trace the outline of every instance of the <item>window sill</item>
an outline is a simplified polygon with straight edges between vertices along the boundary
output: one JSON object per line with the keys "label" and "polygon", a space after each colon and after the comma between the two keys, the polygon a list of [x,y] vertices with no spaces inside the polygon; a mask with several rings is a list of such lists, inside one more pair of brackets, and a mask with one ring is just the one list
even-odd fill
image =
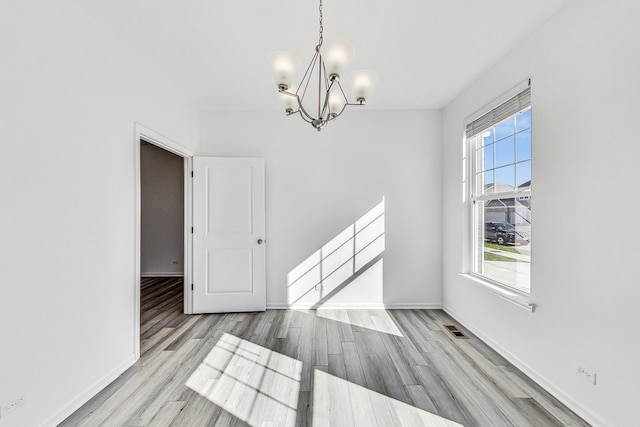
{"label": "window sill", "polygon": [[485,289],[496,295],[517,306],[530,312],[534,312],[536,307],[531,301],[529,296],[522,295],[514,291],[507,289],[500,285],[493,283],[485,278],[469,273],[461,273],[461,275],[480,285]]}

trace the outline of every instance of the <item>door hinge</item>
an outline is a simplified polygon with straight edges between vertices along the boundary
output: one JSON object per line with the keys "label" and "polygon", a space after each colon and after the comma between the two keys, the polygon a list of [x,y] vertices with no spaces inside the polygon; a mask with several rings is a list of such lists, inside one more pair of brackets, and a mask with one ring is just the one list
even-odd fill
{"label": "door hinge", "polygon": [[194,171],[191,171],[191,176],[193,179],[194,175]]}
{"label": "door hinge", "polygon": [[191,287],[192,292],[194,289],[194,285],[192,282]]}
{"label": "door hinge", "polygon": [[193,235],[194,231],[194,227],[191,227],[191,232]]}

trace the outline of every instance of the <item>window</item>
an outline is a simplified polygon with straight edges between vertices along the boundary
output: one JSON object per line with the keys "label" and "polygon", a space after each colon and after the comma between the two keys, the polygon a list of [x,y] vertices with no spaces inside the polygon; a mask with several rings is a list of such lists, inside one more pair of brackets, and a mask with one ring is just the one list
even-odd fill
{"label": "window", "polygon": [[532,154],[530,91],[528,87],[524,91],[468,124],[465,129],[470,163],[470,206],[472,221],[470,243],[472,249],[470,271],[491,283],[528,296],[530,290],[531,242],[531,170]]}

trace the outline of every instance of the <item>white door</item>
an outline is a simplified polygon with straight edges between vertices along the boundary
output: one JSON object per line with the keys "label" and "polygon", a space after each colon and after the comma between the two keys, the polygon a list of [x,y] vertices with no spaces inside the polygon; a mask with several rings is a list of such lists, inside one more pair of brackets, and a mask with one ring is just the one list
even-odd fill
{"label": "white door", "polygon": [[193,313],[203,313],[254,311],[264,311],[266,307],[265,240],[264,160],[252,158],[193,158],[194,175],[193,182],[194,227],[193,234]]}

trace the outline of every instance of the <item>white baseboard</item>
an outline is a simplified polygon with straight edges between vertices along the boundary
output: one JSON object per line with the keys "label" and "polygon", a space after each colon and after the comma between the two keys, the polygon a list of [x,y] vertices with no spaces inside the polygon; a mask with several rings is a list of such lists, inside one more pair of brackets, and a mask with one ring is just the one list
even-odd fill
{"label": "white baseboard", "polygon": [[136,362],[135,355],[132,354],[115,368],[81,393],[80,395],[56,413],[41,425],[41,427],[56,426],[72,414],[123,373]]}
{"label": "white baseboard", "polygon": [[[327,303],[315,308],[320,309],[385,309],[384,304],[380,303]],[[297,306],[297,305],[290,308],[295,309],[301,308],[303,309],[312,307]]]}
{"label": "white baseboard", "polygon": [[[327,304],[323,304],[319,309],[442,309],[442,304],[438,303],[395,303],[391,304],[375,303],[350,303],[346,304],[338,303],[331,303]],[[285,303],[267,303],[266,308],[269,309],[294,309],[307,310],[312,308],[313,304],[299,304],[289,305]]]}
{"label": "white baseboard", "polygon": [[185,273],[181,272],[141,272],[140,275],[142,277],[183,277]]}
{"label": "white baseboard", "polygon": [[288,304],[284,303],[271,303],[267,302],[266,305],[266,309],[278,309],[283,310],[288,309],[290,308]]}
{"label": "white baseboard", "polygon": [[301,310],[320,309],[318,310],[327,309],[385,309],[384,304],[378,303],[331,303],[323,304],[318,307],[314,304],[297,304],[289,305],[279,303],[281,304],[267,304],[267,309],[282,309]]}
{"label": "white baseboard", "polygon": [[612,425],[606,422],[575,400],[561,389],[510,352],[501,345],[474,327],[464,317],[459,315],[444,304],[443,310],[502,356],[528,376],[531,379],[594,427],[604,427]]}
{"label": "white baseboard", "polygon": [[392,304],[385,304],[385,309],[442,309],[442,303],[394,303]]}

